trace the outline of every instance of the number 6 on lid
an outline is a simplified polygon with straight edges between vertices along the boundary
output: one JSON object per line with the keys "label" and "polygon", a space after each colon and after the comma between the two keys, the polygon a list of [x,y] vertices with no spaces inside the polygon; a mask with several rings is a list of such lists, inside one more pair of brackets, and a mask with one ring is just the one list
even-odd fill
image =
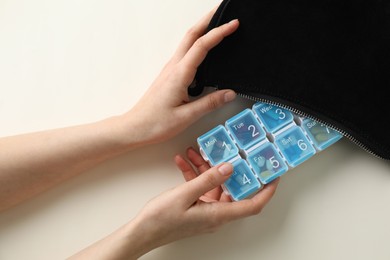
{"label": "number 6 on lid", "polygon": [[309,158],[317,152],[311,144],[309,140],[299,126],[294,126],[281,133],[275,137],[275,144],[277,145],[290,166],[295,167],[303,162]]}

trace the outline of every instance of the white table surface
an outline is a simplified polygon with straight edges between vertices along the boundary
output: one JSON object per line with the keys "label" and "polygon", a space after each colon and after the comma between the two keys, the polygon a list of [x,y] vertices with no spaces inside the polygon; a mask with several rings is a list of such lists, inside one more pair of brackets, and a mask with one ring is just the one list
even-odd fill
{"label": "white table surface", "polygon": [[[187,30],[220,1],[170,0],[117,1],[99,0],[51,1],[1,0],[0,6],[0,136],[5,136],[91,122],[127,111],[142,95],[170,57]],[[185,239],[157,249],[145,255],[141,259],[225,259],[276,259],[280,260],[309,259],[365,259],[390,260],[389,238],[390,234],[390,163],[372,156],[344,139],[283,176],[275,197],[260,215],[229,223],[216,233]],[[253,103],[239,98],[234,103],[204,118],[182,134],[167,142],[138,150],[106,163],[47,192],[15,208],[0,214],[0,259],[63,259],[108,234],[132,218],[148,200],[171,187],[184,182],[172,159],[176,153],[183,153],[188,146],[195,145],[196,137]]]}

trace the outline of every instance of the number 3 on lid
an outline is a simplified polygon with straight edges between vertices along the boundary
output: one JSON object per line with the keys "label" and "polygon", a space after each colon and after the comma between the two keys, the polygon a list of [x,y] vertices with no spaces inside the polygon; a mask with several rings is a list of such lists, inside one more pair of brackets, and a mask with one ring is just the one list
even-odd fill
{"label": "number 3 on lid", "polygon": [[253,109],[263,123],[266,128],[269,132],[274,133],[291,122],[293,121],[293,114],[287,110],[278,107],[263,103],[256,103],[253,107]]}

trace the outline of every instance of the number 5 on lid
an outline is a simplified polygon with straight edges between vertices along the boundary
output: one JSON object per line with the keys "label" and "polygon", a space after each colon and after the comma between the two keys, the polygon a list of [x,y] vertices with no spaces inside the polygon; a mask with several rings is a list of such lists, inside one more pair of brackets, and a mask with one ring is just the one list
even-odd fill
{"label": "number 5 on lid", "polygon": [[263,184],[268,184],[276,178],[280,176],[288,170],[288,167],[284,161],[279,154],[275,147],[272,143],[267,142],[249,153],[247,159],[254,171],[257,175]]}

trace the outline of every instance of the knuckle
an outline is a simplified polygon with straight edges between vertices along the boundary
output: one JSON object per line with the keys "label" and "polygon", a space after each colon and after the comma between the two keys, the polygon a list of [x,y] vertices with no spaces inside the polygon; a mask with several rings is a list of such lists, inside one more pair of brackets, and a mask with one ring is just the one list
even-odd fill
{"label": "knuckle", "polygon": [[252,214],[252,215],[256,215],[260,214],[263,208],[264,207],[257,207],[259,208],[254,208]]}
{"label": "knuckle", "polygon": [[186,86],[191,84],[190,79],[185,75],[187,75],[191,74],[192,70],[193,69],[187,66],[181,66],[184,64],[176,64],[176,65],[172,67],[171,72],[169,75],[168,79],[172,82],[173,82],[175,86],[178,85],[184,85]]}
{"label": "knuckle", "polygon": [[218,27],[217,27],[211,30],[210,33],[220,36],[218,35],[224,35],[225,31],[225,29],[223,25]]}
{"label": "knuckle", "polygon": [[264,205],[260,204],[262,205],[257,205],[254,203],[252,203],[251,208],[252,208],[251,215],[256,215],[260,214],[264,207]]}
{"label": "knuckle", "polygon": [[188,29],[187,34],[186,32],[187,37],[191,38],[195,38],[195,39],[199,37],[199,32],[196,27],[190,27],[192,28]]}
{"label": "knuckle", "polygon": [[214,96],[209,96],[208,101],[208,108],[211,110],[213,110],[219,107],[219,103],[217,98]]}
{"label": "knuckle", "polygon": [[170,79],[175,79],[180,78],[176,75],[184,75],[186,74],[188,69],[184,66],[181,66],[181,64],[174,64],[176,65],[172,66],[169,76],[170,76]]}
{"label": "knuckle", "polygon": [[185,66],[181,66],[181,64],[175,64],[175,66],[173,66],[170,76],[173,78],[177,78],[177,74],[181,75],[185,75],[187,72],[188,68]]}
{"label": "knuckle", "polygon": [[204,38],[200,38],[196,40],[194,44],[194,47],[198,48],[204,50],[202,49],[206,49],[206,46]]}
{"label": "knuckle", "polygon": [[218,184],[216,178],[213,174],[207,174],[206,176],[205,174],[207,185],[208,183],[210,187],[214,187],[219,185]]}

